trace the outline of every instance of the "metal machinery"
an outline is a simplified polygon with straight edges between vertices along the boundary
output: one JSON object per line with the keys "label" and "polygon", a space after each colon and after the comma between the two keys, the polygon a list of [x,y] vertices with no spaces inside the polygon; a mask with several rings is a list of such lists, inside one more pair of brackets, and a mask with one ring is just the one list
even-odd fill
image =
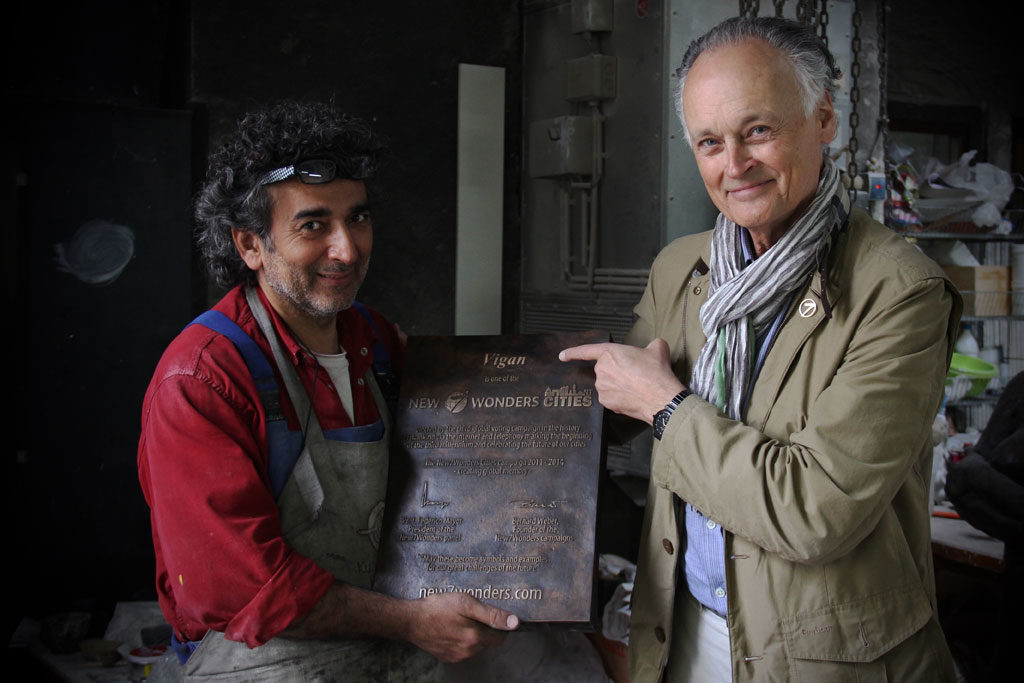
{"label": "metal machinery", "polygon": [[[845,76],[835,103],[841,127],[830,153],[856,178],[868,167],[881,169],[883,137],[865,122],[879,121],[878,132],[884,131],[884,105],[879,119],[879,53],[876,7],[884,14],[884,0],[777,0],[773,2],[748,0],[524,0],[524,122],[527,127],[523,185],[521,332],[534,333],[562,330],[603,329],[619,342],[632,325],[632,309],[643,291],[652,259],[671,239],[712,228],[717,212],[706,194],[671,101],[672,75],[689,43],[708,28],[731,16],[771,12],[810,23],[825,37]],[[649,473],[650,433],[625,446],[609,446],[608,465],[611,470],[644,477]],[[866,206],[867,194],[860,192],[857,200]]]}

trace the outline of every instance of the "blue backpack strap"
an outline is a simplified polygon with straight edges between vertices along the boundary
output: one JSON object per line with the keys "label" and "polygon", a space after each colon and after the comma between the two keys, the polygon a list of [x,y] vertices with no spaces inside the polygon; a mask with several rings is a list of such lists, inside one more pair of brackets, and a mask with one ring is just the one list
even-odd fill
{"label": "blue backpack strap", "polygon": [[229,338],[241,354],[254,381],[267,417],[266,433],[268,456],[268,475],[273,496],[276,500],[283,490],[301,450],[301,432],[289,433],[287,423],[281,410],[279,390],[271,365],[258,345],[234,321],[218,311],[209,310],[198,317],[189,324],[200,324]]}
{"label": "blue backpack strap", "polygon": [[375,372],[380,371],[391,371],[390,354],[387,348],[382,341],[382,336],[372,316],[364,305],[359,302],[354,301],[352,305],[370,325],[374,332],[376,340],[373,348],[374,352],[374,357],[373,364]]}
{"label": "blue backpack strap", "polygon": [[352,305],[370,325],[375,335],[375,342],[373,346],[373,361],[372,365],[375,377],[393,417],[397,412],[399,389],[399,381],[391,363],[390,353],[384,343],[378,327],[368,309],[361,302],[354,301]]}
{"label": "blue backpack strap", "polygon": [[171,647],[177,656],[180,666],[186,664],[191,655],[198,647],[201,641],[179,641],[172,630],[171,641]]}
{"label": "blue backpack strap", "polygon": [[199,324],[227,337],[232,341],[242,356],[254,380],[266,413],[268,422],[283,419],[280,403],[278,387],[271,365],[260,348],[235,322],[219,311],[208,310],[193,320],[190,324]]}

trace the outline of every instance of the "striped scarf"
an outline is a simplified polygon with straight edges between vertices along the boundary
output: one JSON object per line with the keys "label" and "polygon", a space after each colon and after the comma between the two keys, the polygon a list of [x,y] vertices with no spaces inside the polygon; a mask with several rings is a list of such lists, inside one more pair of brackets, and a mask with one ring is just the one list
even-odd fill
{"label": "striped scarf", "polygon": [[773,322],[794,291],[804,285],[826,256],[831,238],[845,222],[849,211],[849,201],[835,165],[826,155],[815,196],[808,207],[776,244],[745,268],[741,227],[719,213],[712,239],[709,293],[698,315],[707,340],[695,364],[691,379],[691,390],[719,408],[731,418],[741,420],[745,411],[745,401],[755,362],[755,341]]}

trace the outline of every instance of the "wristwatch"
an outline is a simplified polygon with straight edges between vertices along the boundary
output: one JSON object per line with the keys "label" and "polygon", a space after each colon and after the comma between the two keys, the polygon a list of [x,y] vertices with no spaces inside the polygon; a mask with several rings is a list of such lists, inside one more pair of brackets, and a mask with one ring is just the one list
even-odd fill
{"label": "wristwatch", "polygon": [[685,388],[676,395],[675,395],[667,405],[653,416],[653,433],[655,439],[660,439],[674,411],[686,397],[692,394],[691,390]]}

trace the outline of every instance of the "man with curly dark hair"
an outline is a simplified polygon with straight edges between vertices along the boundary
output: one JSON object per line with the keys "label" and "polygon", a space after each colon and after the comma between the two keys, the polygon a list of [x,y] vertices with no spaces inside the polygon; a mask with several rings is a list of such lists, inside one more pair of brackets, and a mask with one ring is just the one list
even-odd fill
{"label": "man with curly dark hair", "polygon": [[175,633],[172,643],[181,663],[165,664],[163,673],[190,679],[213,675],[219,680],[392,680],[435,680],[441,676],[440,661],[459,661],[501,640],[502,632],[517,627],[517,617],[462,594],[435,595],[416,601],[399,600],[371,591],[386,489],[391,408],[404,355],[399,331],[381,315],[354,301],[367,270],[374,236],[367,190],[385,149],[365,121],[339,113],[328,105],[289,102],[248,114],[211,159],[195,208],[199,246],[212,278],[220,285],[233,287],[219,303],[195,320],[171,343],[158,366],[144,400],[138,460],[140,481],[151,512],[160,604]]}

